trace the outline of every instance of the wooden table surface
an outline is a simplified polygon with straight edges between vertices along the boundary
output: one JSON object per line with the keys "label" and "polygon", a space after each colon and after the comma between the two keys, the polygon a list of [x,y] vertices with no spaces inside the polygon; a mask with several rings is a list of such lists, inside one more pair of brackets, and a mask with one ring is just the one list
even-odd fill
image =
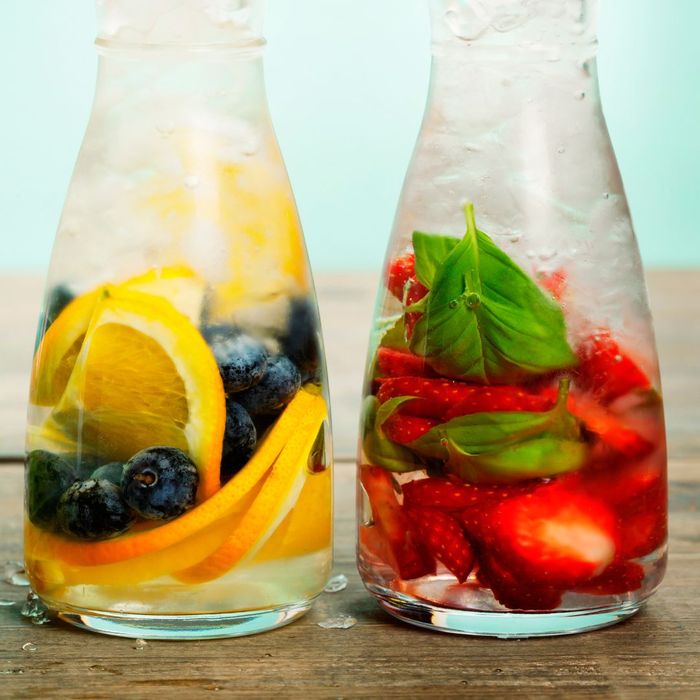
{"label": "wooden table surface", "polygon": [[[399,624],[383,613],[364,591],[354,568],[353,457],[362,369],[376,283],[374,275],[348,274],[320,276],[318,284],[330,368],[336,448],[336,571],[349,577],[348,589],[338,594],[324,594],[310,614],[293,625],[270,633],[247,638],[202,642],[151,642],[139,651],[131,640],[90,635],[55,622],[37,627],[20,616],[19,608],[27,590],[0,582],[0,698],[152,698],[160,689],[172,699],[213,696],[336,698],[478,697],[587,698],[700,698],[700,607],[697,603],[700,580],[700,429],[700,271],[651,271],[649,281],[663,371],[670,447],[671,557],[666,582],[647,608],[630,621],[605,630],[572,637],[519,641],[505,641],[442,635]],[[0,327],[3,337],[0,356],[0,561],[21,559],[22,450],[27,373],[42,281],[28,276],[0,277]],[[348,630],[319,628],[318,622],[341,613],[354,616],[358,623]],[[37,646],[35,651],[22,650],[27,641]]]}

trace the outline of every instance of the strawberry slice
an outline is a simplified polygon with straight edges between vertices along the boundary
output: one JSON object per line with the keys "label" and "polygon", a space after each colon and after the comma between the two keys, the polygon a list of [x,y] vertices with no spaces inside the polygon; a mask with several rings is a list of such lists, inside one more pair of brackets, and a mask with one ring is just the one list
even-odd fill
{"label": "strawberry slice", "polygon": [[478,581],[483,587],[490,588],[496,600],[504,606],[512,610],[531,611],[544,611],[556,609],[561,603],[562,595],[560,590],[550,586],[530,583],[526,578],[520,577],[501,565],[495,557],[486,552],[479,555]]}
{"label": "strawberry slice", "polygon": [[405,376],[426,377],[436,377],[435,373],[427,364],[424,358],[409,352],[395,350],[390,348],[380,347],[377,353],[377,366],[380,373],[386,377],[401,377]]}
{"label": "strawberry slice", "polygon": [[610,565],[602,574],[576,589],[579,592],[597,595],[619,595],[637,590],[641,587],[644,577],[644,569],[638,564],[631,562],[617,562]]}
{"label": "strawberry slice", "polygon": [[579,347],[578,352],[580,362],[576,382],[579,387],[592,393],[605,403],[609,403],[622,396],[636,390],[647,390],[651,388],[650,380],[632,359],[623,352],[608,330],[603,330],[592,336]]}
{"label": "strawberry slice", "polygon": [[485,386],[470,384],[453,380],[412,377],[397,377],[383,381],[377,395],[379,401],[383,403],[394,397],[407,396],[415,396],[416,400],[408,402],[400,409],[403,414],[435,418],[445,422],[460,416],[486,412],[522,411],[543,412],[552,409],[556,403],[556,392],[548,388],[539,394],[532,394],[517,386]]}
{"label": "strawberry slice", "polygon": [[451,512],[461,511],[489,501],[501,500],[517,493],[522,493],[533,488],[527,484],[519,485],[499,486],[458,483],[450,479],[434,478],[420,479],[405,483],[402,487],[404,506],[410,508],[428,508]]}
{"label": "strawberry slice", "polygon": [[412,521],[407,516],[398,502],[393,479],[390,473],[378,467],[364,465],[361,469],[361,480],[370,502],[374,524],[369,529],[376,528],[388,546],[391,561],[386,562],[397,572],[402,579],[412,579],[435,573],[435,564],[425,547],[417,538]]}
{"label": "strawberry slice", "polygon": [[601,574],[615,559],[617,548],[617,530],[615,516],[608,506],[601,501],[554,482],[543,485],[531,492],[501,501],[463,511],[460,518],[467,530],[498,562],[500,566],[519,580],[527,580],[533,584],[564,589],[582,584]]}
{"label": "strawberry slice", "polygon": [[416,281],[416,271],[415,269],[416,261],[414,253],[407,253],[391,261],[388,268],[386,285],[391,294],[401,301],[404,299],[404,291],[406,284],[409,280]]}
{"label": "strawberry slice", "polygon": [[436,420],[407,415],[405,416],[397,413],[389,417],[382,427],[383,432],[389,440],[399,444],[406,445],[418,439],[440,423]]}
{"label": "strawberry slice", "polygon": [[664,482],[656,488],[649,490],[634,502],[625,507],[619,508],[620,520],[620,557],[626,559],[635,559],[651,554],[666,542],[668,534],[668,499],[666,486]]}
{"label": "strawberry slice", "polygon": [[460,583],[464,583],[468,577],[474,565],[474,555],[470,544],[457,520],[447,514],[440,511],[423,508],[406,509],[407,515],[414,523],[419,537],[430,553],[443,564],[457,579]]}
{"label": "strawberry slice", "polygon": [[655,450],[655,445],[624,424],[623,420],[606,409],[591,397],[580,395],[576,396],[570,395],[567,406],[570,412],[581,420],[589,432],[594,434],[600,441],[604,448],[601,452],[610,451],[631,459],[637,459],[645,457]]}

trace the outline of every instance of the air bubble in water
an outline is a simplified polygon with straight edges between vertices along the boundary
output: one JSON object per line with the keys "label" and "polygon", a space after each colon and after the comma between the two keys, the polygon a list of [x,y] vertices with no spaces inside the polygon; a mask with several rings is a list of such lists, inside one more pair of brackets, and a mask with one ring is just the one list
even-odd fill
{"label": "air bubble in water", "polygon": [[557,153],[562,154],[563,154],[566,152],[566,148],[563,146],[559,146],[557,149]]}
{"label": "air bubble in water", "polygon": [[357,621],[354,617],[347,615],[341,615],[343,614],[330,618],[317,623],[320,628],[327,629],[349,629],[356,625]]}
{"label": "air bubble in water", "polygon": [[348,580],[346,576],[342,574],[331,577],[328,582],[324,589],[324,592],[329,593],[338,593],[343,591],[347,588]]}

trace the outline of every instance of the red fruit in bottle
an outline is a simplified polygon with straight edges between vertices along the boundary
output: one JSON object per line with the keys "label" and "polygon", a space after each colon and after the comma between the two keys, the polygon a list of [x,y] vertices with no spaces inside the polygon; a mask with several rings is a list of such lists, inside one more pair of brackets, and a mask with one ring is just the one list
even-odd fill
{"label": "red fruit in bottle", "polygon": [[385,377],[402,377],[406,376],[423,377],[435,377],[436,375],[432,369],[428,366],[424,358],[409,352],[380,347],[377,353],[377,367],[380,373]]}
{"label": "red fruit in bottle", "polygon": [[530,484],[519,485],[499,486],[463,483],[444,478],[432,478],[420,479],[405,483],[402,487],[404,506],[410,508],[428,508],[451,512],[458,512],[491,501],[500,500],[531,489]]}
{"label": "red fruit in bottle", "polygon": [[[407,308],[419,302],[428,294],[429,290],[416,280],[408,282],[405,292],[405,298],[404,303]],[[412,338],[414,329],[423,314],[419,312],[407,312],[405,315],[405,321],[406,335],[409,339]]]}
{"label": "red fruit in bottle", "polygon": [[388,544],[387,551],[391,556],[391,560],[386,562],[404,579],[418,578],[435,572],[435,562],[415,535],[412,521],[408,518],[398,501],[393,479],[390,473],[378,467],[364,465],[361,469],[361,480],[370,502],[372,510],[373,524],[369,529],[376,528],[379,536]]}
{"label": "red fruit in bottle", "polygon": [[459,522],[444,512],[423,508],[412,508],[405,511],[414,524],[419,538],[433,556],[444,564],[447,569],[462,583],[467,579],[474,565],[474,556],[472,548]]}
{"label": "red fruit in bottle", "polygon": [[404,445],[411,443],[421,437],[440,423],[436,420],[406,415],[396,414],[392,415],[381,428],[388,439],[396,443]]}
{"label": "red fruit in bottle", "polygon": [[583,343],[578,350],[580,362],[576,382],[579,387],[592,393],[605,403],[609,403],[622,396],[636,390],[647,390],[652,387],[648,378],[635,362],[623,352],[618,344],[611,336],[608,330],[598,332]]}
{"label": "red fruit in bottle", "polygon": [[565,270],[560,268],[548,273],[541,273],[537,275],[537,280],[540,285],[549,292],[555,300],[560,301],[566,292],[567,286],[567,275]]}
{"label": "red fruit in bottle", "polygon": [[382,403],[399,396],[413,396],[417,399],[407,403],[400,409],[403,414],[437,418],[445,422],[463,415],[479,413],[520,411],[543,412],[552,409],[556,402],[556,392],[548,388],[540,393],[534,394],[528,393],[520,386],[484,386],[464,383],[454,380],[412,377],[397,377],[383,381],[377,395],[378,399]]}
{"label": "red fruit in bottle", "polygon": [[412,253],[408,253],[391,261],[388,268],[387,275],[387,287],[391,294],[401,301],[404,299],[404,292],[406,284],[409,280],[415,280],[415,255]]}
{"label": "red fruit in bottle", "polygon": [[644,569],[638,564],[631,562],[624,561],[611,564],[602,574],[576,589],[579,592],[597,595],[619,595],[637,590],[641,587],[644,577]]}
{"label": "red fruit in bottle", "polygon": [[617,524],[613,511],[601,501],[553,482],[539,487],[531,492],[481,507],[464,510],[460,518],[470,534],[480,543],[480,547],[497,559],[500,566],[518,579],[528,580],[531,584],[563,589],[581,584],[601,574],[614,561],[617,551]]}

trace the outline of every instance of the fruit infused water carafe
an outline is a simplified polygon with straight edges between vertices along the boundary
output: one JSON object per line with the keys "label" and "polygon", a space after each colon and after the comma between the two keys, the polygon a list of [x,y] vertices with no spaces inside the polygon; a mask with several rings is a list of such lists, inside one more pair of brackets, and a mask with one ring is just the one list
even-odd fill
{"label": "fruit infused water carafe", "polygon": [[657,359],[640,259],[620,177],[601,110],[595,68],[595,1],[432,0],[433,66],[429,105],[400,204],[379,297],[368,362],[359,459],[359,568],[367,588],[391,614],[414,624],[454,632],[512,637],[573,633],[611,624],[636,612],[660,584],[666,561],[667,505],[665,436]]}
{"label": "fruit infused water carafe", "polygon": [[28,427],[25,540],[26,564],[34,591],[64,619],[97,631],[148,638],[217,637],[252,633],[280,626],[306,612],[327,581],[331,564],[331,452],[325,368],[316,300],[292,192],[269,118],[263,82],[261,25],[263,5],[255,0],[104,0],[98,2],[100,63],[96,100],[56,238],[33,369]]}

